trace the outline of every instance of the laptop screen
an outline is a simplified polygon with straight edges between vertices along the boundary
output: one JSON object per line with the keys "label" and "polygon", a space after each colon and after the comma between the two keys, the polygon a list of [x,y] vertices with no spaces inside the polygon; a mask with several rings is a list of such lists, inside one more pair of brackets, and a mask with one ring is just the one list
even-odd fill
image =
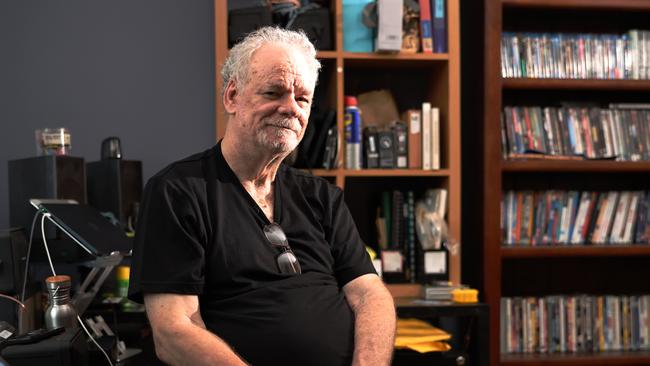
{"label": "laptop screen", "polygon": [[57,203],[50,203],[42,202],[39,208],[51,214],[51,218],[65,229],[77,240],[82,244],[87,251],[96,256],[104,256],[116,251],[124,253],[129,252],[132,248],[132,243],[121,228],[114,225],[96,209],[90,206],[81,204]]}

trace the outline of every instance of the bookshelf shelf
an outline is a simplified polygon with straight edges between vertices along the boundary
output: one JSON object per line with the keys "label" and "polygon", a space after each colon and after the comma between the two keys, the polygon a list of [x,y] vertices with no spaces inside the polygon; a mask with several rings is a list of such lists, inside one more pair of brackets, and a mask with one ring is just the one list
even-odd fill
{"label": "bookshelf shelf", "polygon": [[424,61],[445,60],[449,60],[449,55],[445,53],[443,54],[426,54],[422,53],[408,54],[404,53],[390,54],[368,53],[342,52],[343,59],[352,60],[389,60],[394,61],[398,60],[415,61]]}
{"label": "bookshelf shelf", "polygon": [[364,170],[343,170],[345,176],[354,177],[434,177],[439,176],[444,177],[449,176],[449,172],[447,169],[437,170],[401,169],[395,169],[391,170],[385,169],[366,169]]}
{"label": "bookshelf shelf", "polygon": [[501,365],[506,366],[515,366],[519,365],[526,366],[548,365],[563,366],[577,366],[581,365],[588,366],[594,366],[601,365],[606,366],[629,365],[646,365],[650,364],[650,352],[605,352],[601,353],[579,354],[555,354],[551,355],[539,354],[526,355],[522,354],[512,355],[501,355]]}
{"label": "bookshelf shelf", "polygon": [[338,52],[334,51],[318,51],[317,53],[317,57],[320,59],[336,59],[338,56]]}
{"label": "bookshelf shelf", "polygon": [[586,245],[582,246],[563,246],[541,247],[501,247],[501,254],[502,258],[532,258],[555,257],[592,257],[615,256],[650,256],[650,245],[631,245],[603,246]]}
{"label": "bookshelf shelf", "polygon": [[504,7],[536,8],[567,9],[601,9],[605,10],[609,9],[616,10],[624,9],[629,10],[650,10],[650,3],[645,0],[620,0],[616,1],[606,0],[502,0],[501,2]]}
{"label": "bookshelf shelf", "polygon": [[504,160],[502,163],[502,172],[574,172],[595,173],[593,172],[608,174],[643,172],[650,172],[650,162],[624,162],[610,161],[578,160]]}
{"label": "bookshelf shelf", "polygon": [[592,80],[582,79],[554,79],[532,78],[503,78],[502,83],[503,89],[537,90],[535,89],[575,90],[632,91],[650,91],[650,80],[620,80],[596,79]]}

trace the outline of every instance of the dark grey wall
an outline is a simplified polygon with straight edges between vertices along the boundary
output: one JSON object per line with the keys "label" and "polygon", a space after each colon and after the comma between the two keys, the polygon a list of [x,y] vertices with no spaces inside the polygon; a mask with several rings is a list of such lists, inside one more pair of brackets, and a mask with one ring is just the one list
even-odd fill
{"label": "dark grey wall", "polygon": [[0,229],[9,227],[7,160],[35,156],[34,129],[46,127],[66,127],[71,131],[72,155],[84,157],[87,162],[99,160],[101,140],[109,136],[120,136],[124,159],[142,160],[145,180],[170,162],[212,145],[215,141],[214,72],[214,16],[212,0],[122,0],[100,1],[76,0],[7,0],[0,3]]}

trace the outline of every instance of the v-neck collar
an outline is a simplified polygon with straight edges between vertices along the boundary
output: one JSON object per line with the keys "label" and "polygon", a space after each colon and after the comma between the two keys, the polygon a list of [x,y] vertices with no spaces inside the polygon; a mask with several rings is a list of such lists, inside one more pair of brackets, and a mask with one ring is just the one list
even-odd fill
{"label": "v-neck collar", "polygon": [[280,181],[284,167],[282,162],[276,171],[276,175],[273,182],[273,221],[268,218],[259,205],[245,188],[226,160],[222,153],[221,140],[217,143],[216,150],[218,164],[221,163],[223,169],[236,186],[238,186],[248,201],[251,209],[268,224],[274,222],[280,224],[281,220],[281,203],[282,201],[281,196],[281,186]]}

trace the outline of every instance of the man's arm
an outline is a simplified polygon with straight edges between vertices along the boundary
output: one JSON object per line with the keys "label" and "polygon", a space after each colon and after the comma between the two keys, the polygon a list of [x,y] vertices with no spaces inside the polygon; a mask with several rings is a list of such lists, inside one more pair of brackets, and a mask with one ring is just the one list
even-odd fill
{"label": "man's arm", "polygon": [[373,274],[366,274],[355,279],[346,284],[343,288],[346,298],[355,315],[355,346],[352,365],[357,366],[370,365],[377,366],[390,364],[393,350],[396,325],[395,306],[391,295],[379,277]]}
{"label": "man's arm", "polygon": [[159,358],[166,363],[173,365],[248,365],[224,341],[214,334],[207,330],[200,314],[198,297],[194,295],[160,294],[147,294],[144,298],[147,313],[153,332],[156,353]]}

